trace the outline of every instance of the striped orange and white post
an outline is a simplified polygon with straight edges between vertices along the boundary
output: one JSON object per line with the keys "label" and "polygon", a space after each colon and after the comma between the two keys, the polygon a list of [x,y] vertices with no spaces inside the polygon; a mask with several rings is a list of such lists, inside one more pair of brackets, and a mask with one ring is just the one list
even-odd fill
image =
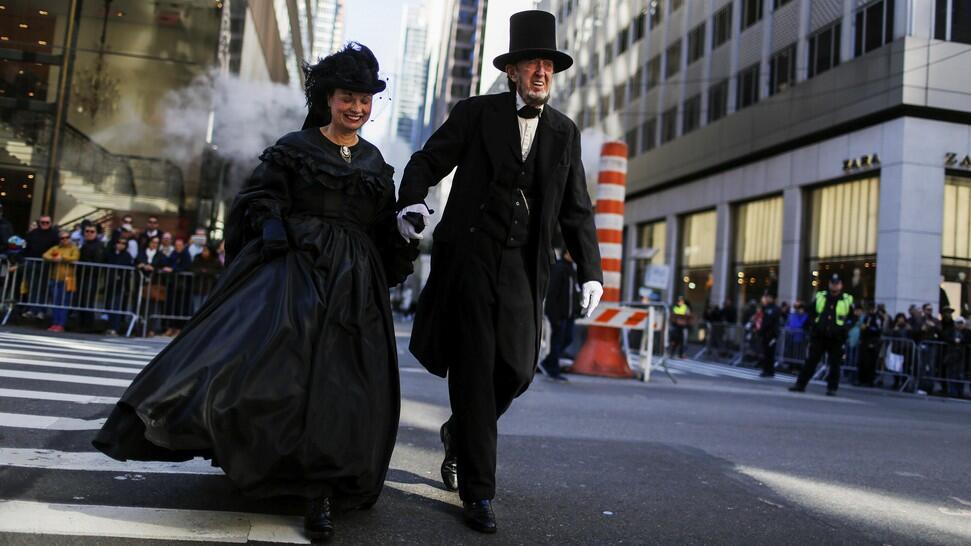
{"label": "striped orange and white post", "polygon": [[[607,142],[602,145],[598,183],[598,190],[595,221],[597,228],[604,280],[603,303],[618,303],[620,299],[624,210],[628,149],[624,142]],[[621,348],[619,340],[620,331],[614,328],[591,326],[584,345],[581,349],[571,369],[572,373],[613,377],[634,377]]]}

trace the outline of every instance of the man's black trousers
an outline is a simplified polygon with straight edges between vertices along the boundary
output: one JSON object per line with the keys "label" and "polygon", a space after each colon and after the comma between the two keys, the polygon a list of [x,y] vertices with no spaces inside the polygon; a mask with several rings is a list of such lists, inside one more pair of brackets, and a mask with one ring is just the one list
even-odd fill
{"label": "man's black trousers", "polygon": [[449,369],[448,380],[452,416],[449,423],[458,460],[459,493],[464,501],[493,499],[495,495],[497,420],[509,407],[513,399],[524,391],[531,381],[536,363],[536,330],[534,301],[527,247],[510,248],[479,232],[472,233],[467,244],[455,252],[452,285],[456,288],[450,291],[449,314],[452,318],[449,325],[450,345],[455,351]]}
{"label": "man's black trousers", "polygon": [[829,368],[827,379],[827,390],[833,391],[837,390],[840,380],[840,375],[845,339],[815,336],[810,339],[809,354],[796,382],[800,386],[805,387],[812,378],[824,354],[827,355],[827,364]]}
{"label": "man's black trousers", "polygon": [[760,334],[760,336],[762,347],[762,355],[760,365],[763,374],[768,375],[774,375],[775,367],[775,361],[776,337],[765,334]]}

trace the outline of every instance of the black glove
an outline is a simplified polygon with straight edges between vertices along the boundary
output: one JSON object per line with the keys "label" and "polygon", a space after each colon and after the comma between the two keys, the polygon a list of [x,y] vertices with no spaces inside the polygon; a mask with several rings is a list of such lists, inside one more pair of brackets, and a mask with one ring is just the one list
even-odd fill
{"label": "black glove", "polygon": [[262,254],[264,261],[268,262],[277,257],[285,254],[289,248],[285,229],[281,220],[277,218],[268,218],[263,222],[262,229]]}

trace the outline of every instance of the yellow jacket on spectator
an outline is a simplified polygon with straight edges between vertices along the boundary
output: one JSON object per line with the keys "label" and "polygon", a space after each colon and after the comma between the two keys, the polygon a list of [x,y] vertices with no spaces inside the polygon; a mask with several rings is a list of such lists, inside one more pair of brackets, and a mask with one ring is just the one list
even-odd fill
{"label": "yellow jacket on spectator", "polygon": [[[57,245],[52,247],[45,252],[42,257],[46,261],[55,262],[51,274],[51,279],[55,281],[60,281],[65,283],[65,289],[70,292],[74,291],[74,262],[79,261],[80,253],[78,247],[71,243],[66,246]],[[62,258],[58,263],[54,260],[58,257]]]}

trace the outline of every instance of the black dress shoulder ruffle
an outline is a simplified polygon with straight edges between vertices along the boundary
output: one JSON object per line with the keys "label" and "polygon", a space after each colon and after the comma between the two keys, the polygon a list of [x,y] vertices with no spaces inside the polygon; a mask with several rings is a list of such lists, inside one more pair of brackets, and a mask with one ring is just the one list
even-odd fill
{"label": "black dress shoulder ruffle", "polygon": [[[396,343],[387,289],[408,275],[418,249],[405,243],[395,230],[393,171],[375,147],[362,139],[353,149],[350,165],[341,158],[337,147],[313,128],[286,135],[261,154],[261,162],[232,205],[227,228],[227,249],[232,257],[214,293],[178,336],[136,377],[93,442],[96,447],[115,459],[183,461],[196,456],[211,458],[244,493],[255,496],[295,495],[311,498],[328,494],[349,507],[374,503],[381,491],[395,441],[400,404]],[[263,222],[272,217],[284,221],[291,250],[285,255],[264,263],[259,236]]]}

